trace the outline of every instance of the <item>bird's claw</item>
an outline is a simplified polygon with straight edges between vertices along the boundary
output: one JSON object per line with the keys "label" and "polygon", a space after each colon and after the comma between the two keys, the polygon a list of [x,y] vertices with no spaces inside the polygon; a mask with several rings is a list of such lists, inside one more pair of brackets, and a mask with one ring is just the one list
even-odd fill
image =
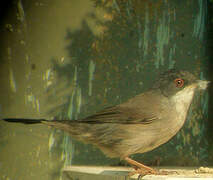
{"label": "bird's claw", "polygon": [[174,174],[174,173],[178,174],[177,172],[173,171],[158,170],[153,169],[151,170],[141,169],[137,169],[134,171],[129,173],[129,176],[132,176],[136,174],[140,174],[139,175],[137,179],[138,180],[140,180],[143,176],[148,175],[163,175]]}
{"label": "bird's claw", "polygon": [[159,174],[159,172],[153,169],[148,170],[146,169],[138,169],[140,168],[136,169],[135,171],[129,173],[129,176],[134,176],[132,175],[139,174],[141,176],[150,175],[151,174],[155,175]]}

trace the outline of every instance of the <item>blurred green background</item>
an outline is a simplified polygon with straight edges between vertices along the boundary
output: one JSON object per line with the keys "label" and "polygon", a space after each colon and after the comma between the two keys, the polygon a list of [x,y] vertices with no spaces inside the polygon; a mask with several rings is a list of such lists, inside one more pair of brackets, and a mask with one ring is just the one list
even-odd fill
{"label": "blurred green background", "polygon": [[[73,120],[90,115],[108,106],[118,104],[148,89],[161,72],[174,68],[187,70],[192,72],[202,79],[212,80],[211,63],[212,39],[211,29],[213,22],[211,13],[213,5],[212,1],[202,0],[181,1],[177,0],[170,1],[166,0],[65,0],[61,1],[55,0],[11,0],[5,5],[1,7],[0,40],[0,117],[47,118],[68,119]],[[71,164],[86,165],[127,165],[118,159],[111,159],[106,157],[97,149],[91,145],[86,145],[74,140],[65,133],[41,125],[29,126],[0,122],[0,180],[18,179],[22,180],[35,179],[60,179],[63,167]],[[131,156],[147,165],[158,166],[208,166],[213,165],[213,124],[211,120],[212,114],[212,101],[211,97],[212,89],[211,86],[207,91],[196,95],[189,112],[188,117],[183,129],[170,141],[151,152]]]}

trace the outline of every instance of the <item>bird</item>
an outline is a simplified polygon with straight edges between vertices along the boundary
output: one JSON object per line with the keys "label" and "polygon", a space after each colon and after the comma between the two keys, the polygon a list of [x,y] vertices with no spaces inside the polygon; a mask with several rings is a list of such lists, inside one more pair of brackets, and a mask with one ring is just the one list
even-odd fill
{"label": "bird", "polygon": [[130,156],[137,153],[144,153],[150,151],[167,142],[182,128],[186,120],[189,109],[196,91],[199,90],[205,90],[209,83],[209,81],[201,80],[191,73],[183,70],[171,69],[161,74],[149,89],[131,98],[120,104],[108,107],[89,116],[78,120],[57,120],[35,119],[11,118],[2,119],[9,122],[28,124],[37,124],[41,123],[65,131],[72,137],[82,142],[92,144],[96,146],[107,156],[111,158],[117,157],[127,162],[135,168],[135,173],[139,172],[147,174],[158,174],[158,171],[150,167],[131,159]]}

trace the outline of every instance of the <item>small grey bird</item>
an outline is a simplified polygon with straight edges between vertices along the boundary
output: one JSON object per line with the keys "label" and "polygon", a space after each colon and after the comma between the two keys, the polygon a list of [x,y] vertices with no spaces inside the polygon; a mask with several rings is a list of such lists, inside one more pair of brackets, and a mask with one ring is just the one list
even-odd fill
{"label": "small grey bird", "polygon": [[93,144],[102,150],[108,157],[119,157],[134,166],[137,172],[141,171],[144,173],[152,173],[156,174],[158,172],[153,169],[129,158],[130,155],[137,153],[143,153],[152,150],[171,139],[182,127],[186,119],[189,108],[196,90],[199,89],[206,89],[208,82],[209,81],[199,80],[192,74],[186,71],[182,71],[170,70],[160,76],[151,89],[130,99],[123,103],[115,106],[109,107],[86,118],[72,121],[68,120],[22,119],[16,119],[12,118],[3,120],[10,122],[18,122],[26,124],[31,124],[42,123],[68,132],[72,137],[84,142]]}

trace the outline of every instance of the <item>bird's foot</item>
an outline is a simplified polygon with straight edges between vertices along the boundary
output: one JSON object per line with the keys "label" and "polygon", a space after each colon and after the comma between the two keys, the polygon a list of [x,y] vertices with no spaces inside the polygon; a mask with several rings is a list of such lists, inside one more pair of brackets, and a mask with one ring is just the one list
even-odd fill
{"label": "bird's foot", "polygon": [[174,171],[157,170],[151,168],[149,169],[151,170],[144,169],[140,168],[142,169],[134,169],[136,170],[131,172],[127,175],[132,176],[136,174],[139,174],[138,179],[139,180],[144,176],[147,175],[165,175],[174,174],[178,174],[178,172]]}
{"label": "bird's foot", "polygon": [[135,170],[134,172],[137,172],[133,174],[135,174],[140,171],[141,172],[145,172],[147,175],[147,173],[150,174],[155,174],[158,172],[152,168],[142,164],[143,163],[140,163],[128,157],[125,158],[125,159],[128,163],[132,165]]}
{"label": "bird's foot", "polygon": [[177,173],[178,172],[170,171],[160,170],[156,170],[143,164],[131,159],[132,158],[126,157],[125,159],[128,163],[132,165],[135,170],[135,171],[129,173],[129,176],[131,176],[135,174],[139,174],[139,180],[140,178],[141,177],[147,175],[165,175]]}
{"label": "bird's foot", "polygon": [[132,176],[136,174],[139,174],[139,176],[151,175],[151,174],[155,175],[159,174],[159,172],[153,169],[151,170],[144,169],[140,168],[142,169],[137,169],[133,171],[128,174],[130,176]]}

